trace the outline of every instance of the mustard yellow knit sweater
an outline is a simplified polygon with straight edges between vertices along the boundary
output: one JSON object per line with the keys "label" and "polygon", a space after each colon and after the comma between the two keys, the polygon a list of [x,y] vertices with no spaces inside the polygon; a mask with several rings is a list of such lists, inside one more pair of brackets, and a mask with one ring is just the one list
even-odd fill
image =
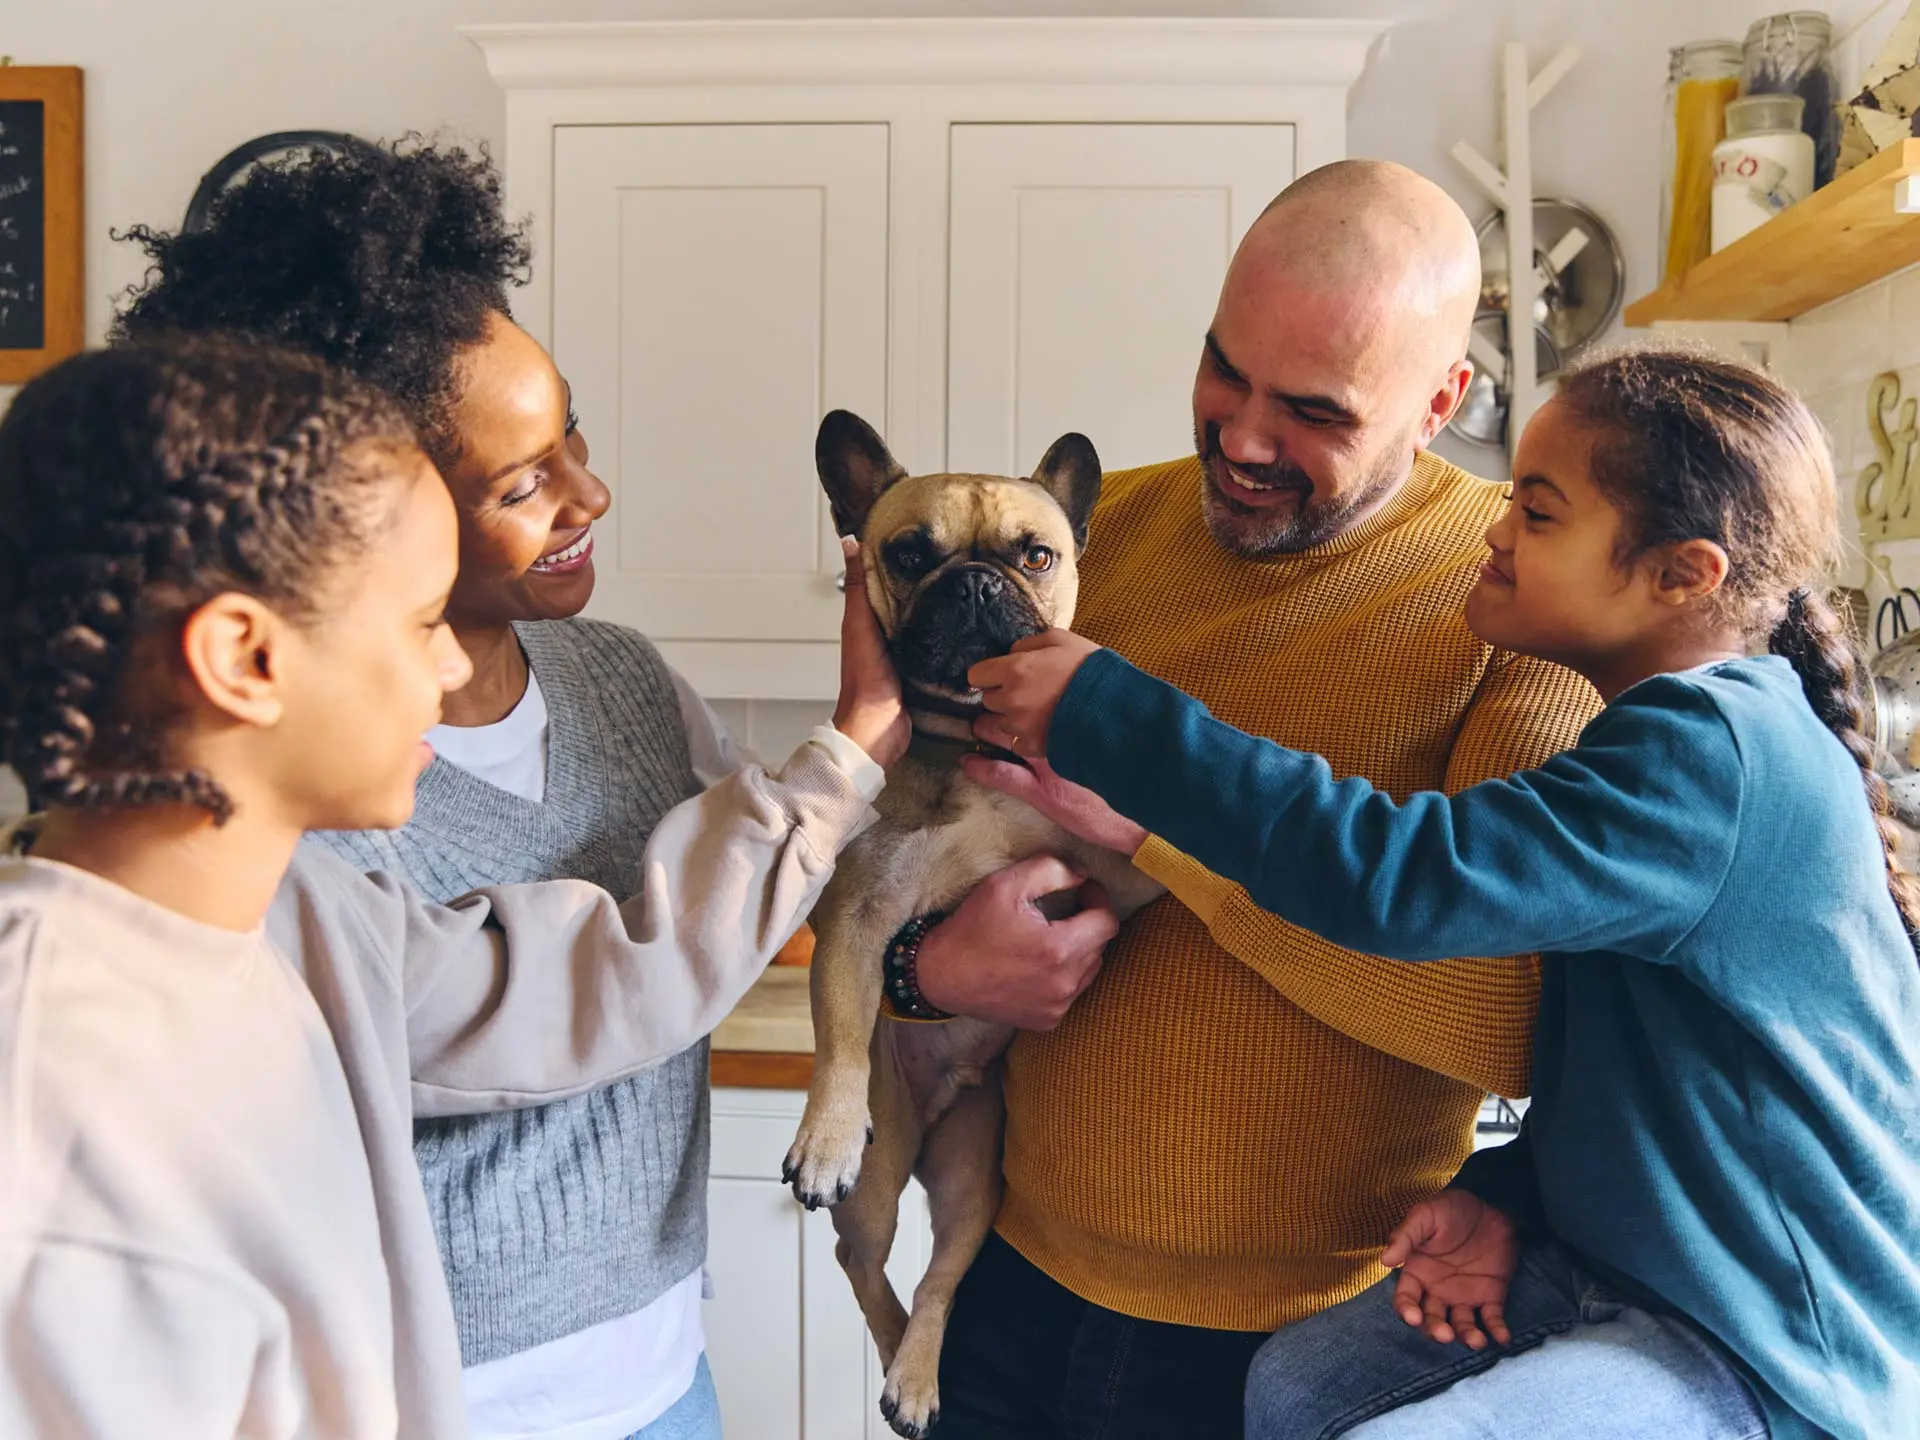
{"label": "mustard yellow knit sweater", "polygon": [[[1258,910],[1243,892],[1156,840],[1137,859],[1173,893],[1127,923],[1096,982],[1054,1033],[1021,1035],[1007,1060],[1006,1196],[997,1227],[1016,1248],[1063,1285],[1096,1304],[1142,1318],[1223,1329],[1268,1330],[1350,1297],[1382,1276],[1376,1255],[1410,1204],[1442,1187],[1466,1157],[1483,1092],[1525,1095],[1538,976],[1532,957],[1405,966],[1343,951]],[[1076,629],[1202,700],[1226,723],[1327,757],[1337,774],[1363,774],[1398,798],[1420,789],[1454,789],[1530,766],[1573,743],[1599,702],[1585,681],[1557,667],[1492,651],[1468,631],[1461,612],[1502,500],[1498,488],[1423,454],[1403,490],[1353,531],[1302,554],[1256,563],[1222,551],[1203,526],[1197,459],[1111,475],[1093,520]]]}

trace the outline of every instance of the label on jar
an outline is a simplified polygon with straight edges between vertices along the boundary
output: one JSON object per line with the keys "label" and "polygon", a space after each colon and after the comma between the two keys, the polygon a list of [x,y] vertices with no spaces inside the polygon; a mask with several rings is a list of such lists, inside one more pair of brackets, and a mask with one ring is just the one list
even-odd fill
{"label": "label on jar", "polygon": [[1751,200],[1770,214],[1776,214],[1805,197],[1793,193],[1785,184],[1790,173],[1787,167],[1775,159],[1753,151],[1724,144],[1716,151],[1714,186],[1737,186],[1745,190]]}

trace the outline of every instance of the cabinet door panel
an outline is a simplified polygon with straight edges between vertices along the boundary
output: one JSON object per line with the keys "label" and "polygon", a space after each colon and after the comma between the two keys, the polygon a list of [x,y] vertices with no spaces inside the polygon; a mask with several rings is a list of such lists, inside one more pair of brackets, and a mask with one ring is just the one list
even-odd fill
{"label": "cabinet door panel", "polygon": [[776,1440],[803,1440],[801,1421],[803,1395],[802,1220],[805,1213],[779,1183],[714,1176],[709,1191],[710,1240],[708,1266],[715,1294],[705,1307],[708,1353],[728,1434]]}
{"label": "cabinet door panel", "polygon": [[1202,343],[1233,248],[1266,203],[1294,177],[1294,129],[1290,125],[1126,124],[958,124],[951,129],[947,463],[952,469],[1027,474],[1057,436],[1074,429],[1090,436],[1109,470],[1174,458],[1192,447],[1190,391]]}
{"label": "cabinet door panel", "polygon": [[554,354],[572,385],[596,469],[614,493],[614,509],[600,529],[597,594],[588,613],[636,626],[666,642],[837,639],[839,549],[812,464],[814,432],[826,409],[849,407],[883,427],[886,413],[888,127],[883,124],[567,126],[555,130]]}

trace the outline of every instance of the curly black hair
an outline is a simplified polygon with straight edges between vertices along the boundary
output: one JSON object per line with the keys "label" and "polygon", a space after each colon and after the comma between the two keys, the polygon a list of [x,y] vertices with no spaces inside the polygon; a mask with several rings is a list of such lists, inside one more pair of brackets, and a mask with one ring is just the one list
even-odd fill
{"label": "curly black hair", "polygon": [[138,242],[151,260],[144,282],[130,290],[113,332],[117,340],[163,330],[228,330],[307,351],[380,387],[400,402],[442,468],[459,455],[450,416],[460,388],[459,353],[483,338],[493,315],[509,313],[508,290],[527,280],[531,253],[520,226],[509,224],[503,212],[499,178],[486,150],[435,145],[414,136],[386,146],[365,145],[343,155],[319,152],[260,163],[214,201],[204,230],[171,234],[140,224],[115,237]]}
{"label": "curly black hair", "polygon": [[205,771],[167,768],[163,743],[170,720],[161,685],[144,683],[140,658],[159,652],[143,642],[176,631],[193,609],[222,591],[248,592],[295,619],[309,617],[324,574],[364,554],[388,511],[392,466],[371,458],[412,448],[413,430],[392,399],[310,356],[215,336],[158,338],[68,359],[23,388],[0,423],[0,757],[17,769],[33,805],[88,807],[186,801],[225,821],[232,799]]}

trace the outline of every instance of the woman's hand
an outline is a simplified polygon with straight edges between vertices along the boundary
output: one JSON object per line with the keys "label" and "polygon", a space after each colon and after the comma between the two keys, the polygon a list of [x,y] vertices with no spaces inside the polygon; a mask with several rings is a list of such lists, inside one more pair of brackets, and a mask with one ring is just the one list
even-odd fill
{"label": "woman's hand", "polygon": [[1505,1213],[1464,1190],[1449,1188],[1430,1200],[1417,1203],[1389,1238],[1381,1263],[1401,1271],[1393,1302],[1401,1318],[1443,1345],[1459,1338],[1472,1350],[1484,1349],[1490,1338],[1504,1346],[1512,1338],[1503,1314],[1509,1283],[1518,1261],[1518,1238],[1512,1221]]}
{"label": "woman's hand", "polygon": [[842,619],[840,696],[832,722],[834,728],[860,746],[875,762],[887,768],[905,752],[911,733],[898,678],[886,651],[885,642],[867,596],[863,561],[857,541],[843,536],[842,545],[846,561],[845,602]]}
{"label": "woman's hand", "polygon": [[[961,761],[963,772],[976,782],[1020,800],[1076,837],[1132,857],[1148,839],[1148,831],[1115,811],[1095,792],[1061,778],[1042,757],[1023,764],[968,754]],[[991,716],[976,723],[976,733],[984,737],[992,722]]]}
{"label": "woman's hand", "polygon": [[980,662],[969,670],[968,683],[983,693],[983,702],[991,714],[975,724],[977,737],[1025,757],[1043,756],[1053,714],[1077,669],[1100,646],[1067,630],[1054,629],[1017,641],[1008,655]]}

